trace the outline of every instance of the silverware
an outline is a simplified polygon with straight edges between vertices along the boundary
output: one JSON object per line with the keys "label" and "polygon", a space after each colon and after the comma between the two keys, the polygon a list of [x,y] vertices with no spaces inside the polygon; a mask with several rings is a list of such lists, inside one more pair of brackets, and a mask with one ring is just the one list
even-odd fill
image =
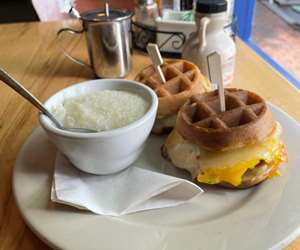
{"label": "silverware", "polygon": [[63,127],[61,123],[55,118],[39,100],[23,86],[16,80],[5,71],[1,68],[0,69],[0,80],[2,81],[10,87],[27,100],[37,108],[44,114],[60,129],[69,131],[73,132],[86,133],[94,133],[99,131],[83,128],[67,128]]}
{"label": "silverware", "polygon": [[[67,57],[74,62],[83,66],[91,70],[100,78],[112,78],[125,77],[129,72],[131,68],[131,52],[130,48],[131,38],[130,26],[132,13],[127,11],[109,9],[107,1],[105,1],[105,10],[96,10],[85,12],[81,14],[73,8],[69,11],[71,16],[79,18],[82,22],[82,30],[76,30],[69,28],[60,29],[57,33],[57,39],[62,50],[66,57]],[[68,52],[64,48],[60,43],[59,37],[66,32],[76,34],[80,34],[85,33],[89,56],[90,65],[74,57]]]}
{"label": "silverware", "polygon": [[108,0],[105,0],[104,7],[105,11],[105,15],[108,16],[109,16],[109,5]]}

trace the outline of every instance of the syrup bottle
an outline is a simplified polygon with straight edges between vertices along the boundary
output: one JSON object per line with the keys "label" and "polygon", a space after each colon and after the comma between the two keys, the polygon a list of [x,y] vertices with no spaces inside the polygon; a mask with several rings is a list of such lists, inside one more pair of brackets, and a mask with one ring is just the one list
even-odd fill
{"label": "syrup bottle", "polygon": [[223,84],[226,85],[230,83],[233,79],[235,64],[236,47],[234,42],[229,34],[225,32],[224,28],[227,22],[227,0],[198,0],[196,5],[195,22],[196,20],[197,31],[191,34],[184,46],[182,54],[182,58],[186,59],[195,63],[200,69],[202,73],[210,79],[208,58],[215,53],[218,53],[221,57],[221,61],[223,80]]}

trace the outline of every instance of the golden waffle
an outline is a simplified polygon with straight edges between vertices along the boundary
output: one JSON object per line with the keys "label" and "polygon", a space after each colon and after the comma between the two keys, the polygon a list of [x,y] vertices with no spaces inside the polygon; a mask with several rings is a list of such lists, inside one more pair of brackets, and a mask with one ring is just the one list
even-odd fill
{"label": "golden waffle", "polygon": [[158,76],[152,65],[149,66],[144,69],[136,76],[135,80],[143,83],[147,85],[153,89],[156,93],[159,98],[159,102],[158,115],[159,118],[177,113],[180,107],[184,104],[187,99],[193,95],[197,94],[202,93],[209,90],[210,88],[209,82],[206,79],[200,72],[197,66],[190,62],[183,60],[166,60],[162,66],[162,70],[164,74],[166,80],[166,84],[161,84],[159,80]]}
{"label": "golden waffle", "polygon": [[230,88],[225,90],[226,109],[225,113],[220,111],[219,99],[217,90],[192,97],[187,101],[179,111],[176,123],[176,128],[181,135],[185,138],[208,150],[227,150],[242,147],[248,144],[255,143],[264,139],[271,133],[274,127],[274,122],[271,114],[265,102],[261,97],[254,93],[246,90]]}

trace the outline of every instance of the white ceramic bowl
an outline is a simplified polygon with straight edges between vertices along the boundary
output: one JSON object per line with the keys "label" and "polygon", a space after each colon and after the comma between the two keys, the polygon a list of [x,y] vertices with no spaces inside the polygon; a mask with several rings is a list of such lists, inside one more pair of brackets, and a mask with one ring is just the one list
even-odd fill
{"label": "white ceramic bowl", "polygon": [[154,91],[146,86],[134,81],[115,79],[106,79],[104,80],[96,80],[88,81],[63,89],[51,97],[45,102],[45,106],[49,109],[64,101],[64,99],[73,97],[99,90],[122,90],[134,92],[144,97],[150,104],[149,109],[143,117],[136,121],[124,127],[107,131],[95,133],[76,133],[58,129],[45,115],[40,114],[40,123],[42,127],[46,132],[49,138],[63,154],[67,156],[74,166],[85,172],[96,174],[111,174],[122,170],[129,166],[136,160],[143,149],[144,144],[153,126],[155,120],[158,104],[158,99]]}

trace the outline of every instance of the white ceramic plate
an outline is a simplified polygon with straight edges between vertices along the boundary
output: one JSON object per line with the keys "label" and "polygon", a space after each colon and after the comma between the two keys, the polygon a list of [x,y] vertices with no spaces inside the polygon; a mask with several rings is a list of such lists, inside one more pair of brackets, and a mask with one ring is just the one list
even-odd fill
{"label": "white ceramic plate", "polygon": [[[120,217],[113,217],[101,216],[52,203],[49,198],[55,153],[55,149],[47,140],[45,135],[41,129],[35,130],[25,143],[19,155],[14,169],[13,186],[17,203],[27,223],[40,238],[53,247],[67,249],[89,249],[162,250],[173,250],[226,249],[230,250],[241,249],[280,249],[296,237],[300,230],[300,201],[299,197],[300,187],[300,125],[285,113],[279,109],[271,105],[274,116],[282,125],[285,133],[284,138],[289,154],[289,162],[281,166],[282,177],[272,179],[251,189],[240,191],[204,187],[206,193],[202,195],[191,203],[176,207],[147,211]],[[148,141],[146,148],[137,164],[155,166],[163,172],[168,172],[171,167],[160,155],[160,147],[164,139],[157,137],[151,137]]]}

